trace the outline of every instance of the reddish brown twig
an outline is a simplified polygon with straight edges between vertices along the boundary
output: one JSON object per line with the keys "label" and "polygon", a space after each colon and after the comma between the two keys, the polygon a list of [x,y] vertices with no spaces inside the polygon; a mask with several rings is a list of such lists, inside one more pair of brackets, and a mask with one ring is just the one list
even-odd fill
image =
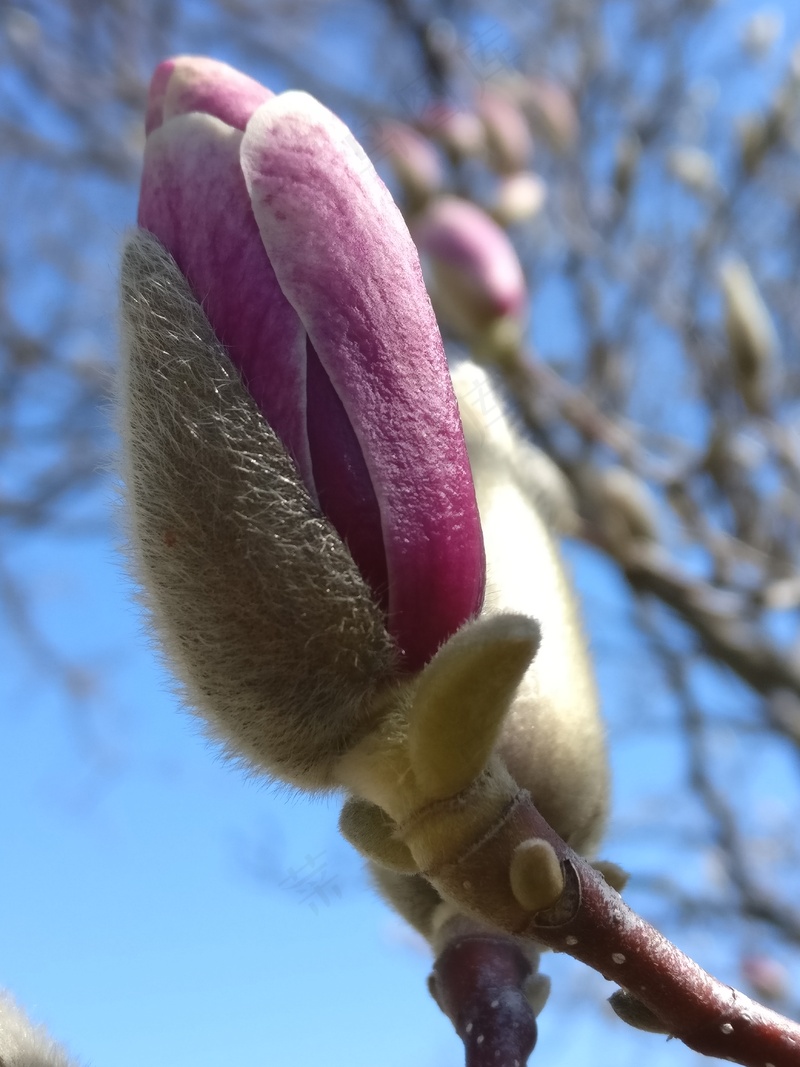
{"label": "reddish brown twig", "polygon": [[[620,985],[627,995],[614,997],[615,1011],[631,1024],[669,1034],[701,1054],[718,1057],[748,1067],[797,1067],[800,1062],[800,1027],[711,976],[627,906],[602,876],[560,839],[530,802],[518,812],[519,829],[530,838],[545,838],[557,852],[565,879],[565,889],[555,906],[534,915],[522,934],[555,950],[567,953]],[[526,975],[516,970],[510,938],[497,937],[495,946],[451,942],[437,961],[434,973],[435,996],[465,1042],[468,1067],[481,1067],[486,1062],[498,1067],[522,1067],[523,1041],[487,1030],[481,1059],[477,1057],[475,1028],[466,1033],[466,1022],[478,1019],[488,1027],[497,988],[522,990]],[[514,997],[511,1026],[520,1026],[526,1012]],[[485,977],[475,971],[482,966],[486,971]]]}

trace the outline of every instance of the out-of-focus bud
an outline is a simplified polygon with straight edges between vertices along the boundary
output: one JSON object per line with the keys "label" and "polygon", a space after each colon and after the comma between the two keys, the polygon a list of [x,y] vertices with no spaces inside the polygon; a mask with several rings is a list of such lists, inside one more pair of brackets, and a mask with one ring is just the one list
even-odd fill
{"label": "out-of-focus bud", "polygon": [[604,536],[612,543],[623,547],[635,543],[659,541],[659,522],[657,505],[651,490],[641,478],[626,468],[614,466],[586,477],[592,509]]}
{"label": "out-of-focus bud", "polygon": [[457,109],[445,102],[437,102],[430,105],[423,113],[416,124],[422,132],[442,146],[452,160],[456,162],[481,155],[486,150],[486,133],[482,122],[475,113]]}
{"label": "out-of-focus bud", "polygon": [[714,161],[708,153],[696,147],[684,146],[673,149],[668,155],[668,167],[673,176],[693,192],[699,195],[713,195],[719,188],[718,177]]}
{"label": "out-of-focus bud", "polygon": [[637,135],[626,135],[619,140],[616,146],[612,179],[613,188],[619,200],[623,202],[627,199],[637,174],[641,155],[641,142]]}
{"label": "out-of-focus bud", "polygon": [[513,174],[524,169],[533,154],[533,142],[528,125],[520,109],[510,96],[503,91],[492,89],[484,89],[476,103],[476,112],[484,124],[486,136],[488,164],[499,174]]}
{"label": "out-of-focus bud", "polygon": [[418,247],[429,267],[433,290],[434,305],[445,323],[465,341],[479,343],[502,324],[509,324],[519,332],[527,300],[525,279],[518,257],[507,235],[487,214],[471,202],[455,197],[443,197],[432,202],[411,228]]}
{"label": "out-of-focus bud", "polygon": [[539,215],[543,208],[547,198],[547,188],[543,179],[538,175],[531,172],[522,172],[504,177],[498,187],[492,210],[493,216],[501,226],[509,226],[528,221]]}
{"label": "out-of-focus bud", "polygon": [[780,142],[784,131],[783,119],[779,110],[772,109],[764,115],[751,115],[742,117],[737,124],[738,130],[739,147],[742,165],[747,174],[753,175],[759,168],[768,152]]}
{"label": "out-of-focus bud", "polygon": [[401,185],[411,211],[418,211],[440,189],[443,181],[443,171],[440,157],[430,140],[408,125],[397,122],[386,121],[381,124],[377,131],[372,157],[378,161],[383,157],[390,163]]}
{"label": "out-of-focus bud", "polygon": [[741,963],[742,975],[760,998],[770,1001],[780,1001],[786,997],[789,986],[789,977],[785,967],[775,959],[764,955],[752,955],[744,958]]}
{"label": "out-of-focus bud", "polygon": [[7,6],[3,21],[3,25],[8,41],[21,51],[30,52],[34,50],[41,44],[42,36],[42,27],[40,21],[33,15],[17,6]]}
{"label": "out-of-focus bud", "polygon": [[566,153],[574,149],[579,135],[579,120],[573,99],[564,87],[553,81],[540,78],[529,78],[519,75],[509,80],[508,87],[529,121],[535,135],[539,135],[557,152]]}
{"label": "out-of-focus bud", "polygon": [[765,414],[769,408],[776,362],[779,352],[778,340],[770,314],[748,267],[741,259],[733,258],[723,264],[720,270],[720,281],[724,300],[725,322],[729,354],[736,385],[749,411],[755,414]]}
{"label": "out-of-focus bud", "polygon": [[748,19],[743,28],[741,36],[742,45],[746,52],[754,58],[763,58],[772,48],[783,34],[784,26],[784,17],[781,11],[772,7],[767,7],[756,12]]}

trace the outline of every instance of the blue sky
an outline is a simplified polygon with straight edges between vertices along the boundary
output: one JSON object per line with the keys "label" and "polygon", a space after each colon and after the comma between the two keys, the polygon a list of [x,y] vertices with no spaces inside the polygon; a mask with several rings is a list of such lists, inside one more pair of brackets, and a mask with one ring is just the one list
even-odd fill
{"label": "blue sky", "polygon": [[[101,1067],[139,1067],[146,1062],[203,1067],[225,1061],[353,1067],[457,1067],[462,1061],[460,1043],[424,988],[430,962],[425,948],[369,890],[358,859],[336,835],[337,805],[278,791],[224,763],[177,704],[168,679],[153,654],[119,556],[113,524],[105,522],[94,536],[66,540],[34,535],[14,544],[6,563],[31,585],[36,623],[63,660],[64,678],[20,649],[8,619],[0,619],[0,644],[7,649],[0,691],[0,982],[83,1061]],[[613,1063],[688,1064],[698,1059],[680,1047],[624,1029],[601,1004],[613,987],[570,960],[547,958],[542,969],[555,977],[553,1000],[542,1018],[540,1042],[531,1064]],[[680,755],[667,733],[668,708],[651,707],[646,728],[615,720],[612,732],[617,818],[605,854],[640,870],[681,863],[654,829],[645,842],[626,833],[631,823],[661,826],[671,817],[667,802],[632,814],[646,776],[653,796],[669,797]],[[637,648],[627,600],[612,570],[591,552],[573,547],[569,552],[582,591],[606,705],[631,707],[643,683],[629,668]],[[135,215],[134,192],[108,194],[105,245],[94,267],[93,313],[110,328],[119,237]],[[712,927],[682,943],[735,983],[736,946],[720,943]],[[764,752],[759,799],[776,807],[776,821],[790,815],[780,754]],[[91,503],[106,514],[115,497],[111,478]],[[28,294],[31,319],[47,290]],[[729,4],[731,27],[749,5]],[[704,872],[689,870],[686,883],[697,884]],[[231,60],[231,48],[222,41],[216,54]],[[735,699],[719,687],[721,703]]]}

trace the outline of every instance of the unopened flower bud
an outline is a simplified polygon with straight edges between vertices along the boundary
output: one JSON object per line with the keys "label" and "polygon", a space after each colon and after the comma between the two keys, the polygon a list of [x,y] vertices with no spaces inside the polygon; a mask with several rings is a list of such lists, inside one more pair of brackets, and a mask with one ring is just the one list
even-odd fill
{"label": "unopened flower bud", "polygon": [[486,89],[481,93],[475,109],[483,122],[486,134],[488,165],[499,174],[513,174],[524,169],[529,162],[533,152],[533,141],[525,118],[510,96],[501,91]]}
{"label": "unopened flower bud", "polygon": [[376,159],[386,158],[392,167],[407,199],[410,210],[416,210],[425,204],[441,187],[443,180],[442,164],[439,155],[430,140],[411,127],[403,123],[386,121],[381,124],[377,132],[373,155]]}
{"label": "unopened flower bud", "polygon": [[504,177],[498,187],[492,211],[494,217],[501,226],[509,226],[529,221],[541,213],[547,198],[547,187],[542,178],[531,172],[526,171]]}
{"label": "unopened flower bud", "polygon": [[723,296],[729,356],[736,385],[748,409],[755,414],[765,414],[769,408],[775,368],[779,346],[771,316],[747,265],[741,259],[730,259],[720,268],[720,279]]}
{"label": "unopened flower bud", "polygon": [[444,322],[458,335],[468,341],[481,337],[501,320],[518,320],[522,318],[527,300],[525,280],[519,260],[507,235],[485,212],[471,202],[454,197],[443,197],[434,201],[413,225],[413,234],[421,253],[430,266],[435,305]]}
{"label": "unopened flower bud", "polygon": [[398,674],[418,670],[481,606],[484,579],[481,533],[468,457],[443,349],[412,239],[385,187],[344,124],[302,92],[277,96],[222,63],[185,56],[161,65],[152,82],[138,232],[129,243],[123,263],[124,370],[122,396],[132,540],[157,627],[191,701],[238,752],[288,781],[313,788],[328,783],[334,761],[372,712],[375,693]]}
{"label": "unopened flower bud", "polygon": [[701,149],[690,146],[682,146],[671,151],[668,158],[668,166],[674,177],[693,192],[699,195],[709,195],[715,193],[718,189],[719,184],[715,165],[713,160],[709,154]]}

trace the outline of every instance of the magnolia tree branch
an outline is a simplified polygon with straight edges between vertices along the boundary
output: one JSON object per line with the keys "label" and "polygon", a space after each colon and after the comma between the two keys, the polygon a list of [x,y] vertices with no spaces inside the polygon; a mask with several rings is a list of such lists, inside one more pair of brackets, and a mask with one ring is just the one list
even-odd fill
{"label": "magnolia tree branch", "polygon": [[740,619],[735,612],[715,610],[716,591],[707,583],[684,574],[659,554],[646,550],[627,549],[616,555],[626,577],[634,589],[655,595],[680,615],[696,632],[709,652],[732,669],[757,692],[768,695],[781,688],[800,696],[800,670],[790,657],[782,655],[761,632]]}
{"label": "magnolia tree branch", "polygon": [[[617,1015],[636,1028],[670,1035],[699,1053],[750,1067],[796,1067],[800,1059],[800,1025],[765,1007],[707,973],[628,906],[602,875],[570,848],[551,828],[531,802],[526,804],[523,815],[525,829],[531,838],[543,838],[555,849],[565,880],[565,889],[555,905],[536,914],[525,932],[539,943],[581,961],[621,987],[610,1001]],[[511,976],[524,970],[520,956],[513,956],[513,938],[497,938],[494,950],[470,935],[450,942],[435,964],[432,982],[433,993],[466,1044],[468,1067],[492,1063],[497,1067],[521,1067],[532,1044],[529,1015],[519,1001],[512,1004],[495,992],[509,984]],[[495,1012],[505,1012],[503,1042],[479,1041],[481,1026]],[[460,966],[453,966],[453,952],[460,952]]]}
{"label": "magnolia tree branch", "polygon": [[657,649],[667,673],[668,680],[680,699],[683,734],[687,748],[690,784],[715,824],[715,835],[718,846],[726,857],[726,873],[741,897],[743,912],[774,924],[787,938],[800,943],[800,915],[785,902],[773,899],[752,875],[753,867],[752,856],[748,854],[748,846],[731,806],[715,784],[709,770],[704,717],[692,694],[682,658],[679,654],[662,646]]}

